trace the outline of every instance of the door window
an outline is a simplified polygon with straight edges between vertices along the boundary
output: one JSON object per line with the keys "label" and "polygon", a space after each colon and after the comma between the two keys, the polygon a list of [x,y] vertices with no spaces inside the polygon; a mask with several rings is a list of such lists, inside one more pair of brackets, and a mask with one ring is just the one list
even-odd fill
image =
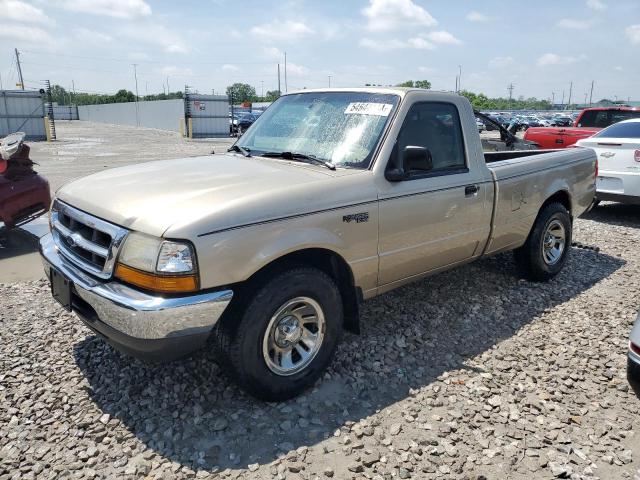
{"label": "door window", "polygon": [[463,138],[459,115],[456,107],[452,104],[436,102],[421,102],[413,105],[406,116],[398,138],[392,164],[396,164],[398,155],[402,155],[406,146],[418,146],[426,148],[430,152],[432,168],[428,169],[428,161],[422,168],[420,164],[412,165],[412,174],[437,173],[458,173],[460,169],[466,169],[466,163]]}

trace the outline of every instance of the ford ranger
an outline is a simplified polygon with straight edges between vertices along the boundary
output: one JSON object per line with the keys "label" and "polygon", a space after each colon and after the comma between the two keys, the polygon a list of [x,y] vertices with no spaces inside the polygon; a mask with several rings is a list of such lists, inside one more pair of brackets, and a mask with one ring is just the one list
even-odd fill
{"label": "ford ranger", "polygon": [[359,332],[359,303],[411,281],[509,249],[525,275],[537,281],[551,280],[563,267],[571,250],[572,220],[587,210],[595,193],[596,155],[589,149],[483,152],[471,104],[462,96],[419,89],[365,88],[313,90],[282,95],[225,154],[139,164],[97,173],[64,185],[56,193],[50,216],[51,233],[41,239],[40,249],[54,298],[115,347],[143,359],[166,361],[203,348],[214,348],[221,363],[242,388],[260,398],[273,401],[292,397],[312,385],[329,365],[343,330]]}

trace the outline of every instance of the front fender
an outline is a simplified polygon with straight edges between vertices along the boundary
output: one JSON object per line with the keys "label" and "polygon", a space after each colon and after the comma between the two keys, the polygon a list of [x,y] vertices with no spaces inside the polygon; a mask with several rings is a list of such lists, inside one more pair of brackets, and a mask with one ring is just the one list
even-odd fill
{"label": "front fender", "polygon": [[331,212],[230,230],[199,238],[195,243],[200,269],[200,279],[202,288],[210,288],[245,281],[258,271],[277,259],[294,252],[307,249],[324,249],[335,253],[345,260],[352,270],[356,284],[364,289],[375,288],[377,281],[377,210],[372,210],[368,222],[359,223],[353,222],[345,223],[342,218],[343,212]]}

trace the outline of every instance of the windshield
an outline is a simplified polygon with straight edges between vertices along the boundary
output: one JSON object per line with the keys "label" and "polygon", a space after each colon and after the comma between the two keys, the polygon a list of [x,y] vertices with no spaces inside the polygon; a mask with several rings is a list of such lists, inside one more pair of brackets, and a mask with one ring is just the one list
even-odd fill
{"label": "windshield", "polygon": [[640,122],[635,121],[631,122],[618,123],[611,126],[597,133],[594,137],[615,138],[631,138],[640,139]]}
{"label": "windshield", "polygon": [[252,155],[257,156],[269,152],[287,152],[306,155],[329,162],[337,166],[367,169],[375,148],[386,125],[399,100],[398,95],[351,92],[312,92],[287,95],[280,98],[259,117],[245,135],[235,144],[250,151]]}

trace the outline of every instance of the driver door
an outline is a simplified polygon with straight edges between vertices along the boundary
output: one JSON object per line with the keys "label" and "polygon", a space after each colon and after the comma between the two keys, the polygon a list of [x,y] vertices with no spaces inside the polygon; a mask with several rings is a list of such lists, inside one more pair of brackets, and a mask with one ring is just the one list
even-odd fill
{"label": "driver door", "polygon": [[474,164],[470,166],[458,110],[454,104],[445,102],[418,102],[410,108],[396,141],[396,146],[389,163],[390,168],[397,166],[399,157],[407,146],[419,146],[428,149],[431,159],[423,168],[419,165],[412,169],[405,180],[386,183],[379,193],[379,286],[388,285],[467,260],[480,254],[489,234],[491,217],[492,185]]}

